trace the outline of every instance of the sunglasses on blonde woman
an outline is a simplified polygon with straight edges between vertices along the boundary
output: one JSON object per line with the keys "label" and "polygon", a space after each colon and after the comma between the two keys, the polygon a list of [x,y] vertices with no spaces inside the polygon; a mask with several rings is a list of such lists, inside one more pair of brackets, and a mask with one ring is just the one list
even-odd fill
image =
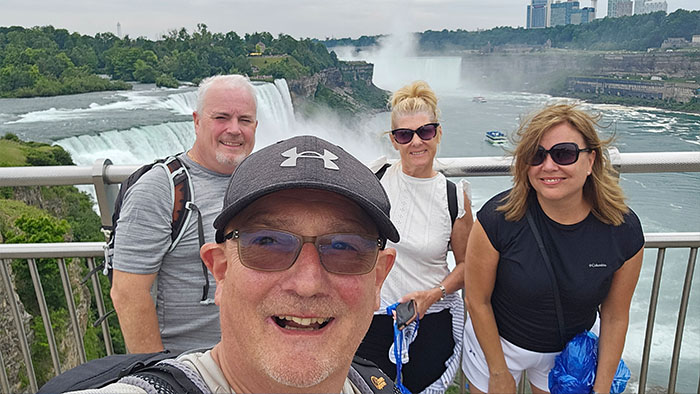
{"label": "sunglasses on blonde woman", "polygon": [[548,150],[541,146],[538,147],[530,163],[533,166],[537,166],[543,163],[546,158],[547,154],[549,154],[554,162],[559,165],[569,165],[573,164],[578,160],[580,152],[592,152],[591,148],[580,149],[576,143],[570,142],[566,142],[560,143],[554,145]]}
{"label": "sunglasses on blonde woman", "polygon": [[407,128],[398,128],[391,131],[391,132],[394,137],[395,141],[399,144],[406,144],[410,142],[413,138],[414,133],[418,135],[422,140],[430,140],[437,135],[437,129],[440,124],[438,123],[428,123],[414,130]]}

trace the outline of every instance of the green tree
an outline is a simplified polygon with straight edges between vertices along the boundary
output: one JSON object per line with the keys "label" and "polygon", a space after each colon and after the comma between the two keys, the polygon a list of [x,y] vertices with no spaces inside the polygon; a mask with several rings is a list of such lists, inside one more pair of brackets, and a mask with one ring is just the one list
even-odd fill
{"label": "green tree", "polygon": [[152,66],[141,59],[138,59],[134,65],[134,70],[133,75],[134,79],[140,82],[145,83],[152,83],[156,82],[156,78],[158,74],[157,70]]}

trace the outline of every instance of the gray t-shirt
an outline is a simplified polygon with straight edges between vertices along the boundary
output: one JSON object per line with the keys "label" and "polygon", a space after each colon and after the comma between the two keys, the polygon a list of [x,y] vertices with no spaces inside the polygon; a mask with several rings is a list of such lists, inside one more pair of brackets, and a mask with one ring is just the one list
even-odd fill
{"label": "gray t-shirt", "polygon": [[[138,274],[158,273],[157,279],[156,308],[162,340],[165,348],[175,352],[198,347],[211,347],[220,340],[219,309],[215,304],[200,305],[204,283],[203,267],[200,258],[197,225],[197,214],[193,212],[180,241],[171,252],[167,252],[171,245],[171,229],[173,202],[167,170],[161,167],[155,167],[140,178],[125,194],[115,239],[114,268],[121,271]],[[189,169],[193,186],[194,202],[202,214],[205,242],[214,242],[213,221],[221,210],[223,198],[230,175],[216,173],[201,166],[190,159],[186,154],[181,154]],[[208,296],[213,300],[216,282],[208,272],[210,285]]]}

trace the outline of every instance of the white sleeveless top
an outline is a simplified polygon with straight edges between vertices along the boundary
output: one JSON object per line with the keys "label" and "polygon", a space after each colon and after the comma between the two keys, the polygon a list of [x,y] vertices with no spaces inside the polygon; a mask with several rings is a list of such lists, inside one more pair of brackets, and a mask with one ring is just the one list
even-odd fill
{"label": "white sleeveless top", "polygon": [[[446,259],[452,228],[447,199],[446,178],[440,173],[430,178],[415,178],[403,173],[400,162],[388,168],[381,180],[391,203],[390,217],[401,237],[398,244],[388,241],[387,246],[397,249],[396,261],[381,290],[381,306],[377,313],[384,314],[387,306],[397,302],[400,297],[411,292],[429,289],[437,286],[449,273]],[[458,218],[462,218],[466,212],[464,208],[464,190],[469,195],[469,184],[465,179],[457,183]]]}

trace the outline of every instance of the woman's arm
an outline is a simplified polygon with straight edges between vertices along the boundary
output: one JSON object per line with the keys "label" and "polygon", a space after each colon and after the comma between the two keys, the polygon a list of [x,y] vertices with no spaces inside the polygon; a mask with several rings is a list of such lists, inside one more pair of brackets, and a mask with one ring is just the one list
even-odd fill
{"label": "woman's arm", "polygon": [[515,381],[509,371],[506,364],[491,303],[491,297],[494,287],[500,253],[493,247],[482,226],[477,219],[472,230],[467,247],[465,266],[465,299],[477,339],[485,356],[489,369],[489,383],[488,392],[493,393],[514,393],[516,389]]}
{"label": "woman's arm", "polygon": [[[471,203],[465,191],[464,196],[464,203],[465,215],[455,221],[452,227],[451,240],[451,244],[456,264],[455,269],[446,276],[440,283],[444,287],[447,294],[453,293],[459,290],[463,287],[464,273],[464,265],[463,265],[469,234],[473,225],[473,218],[471,210]],[[439,300],[443,296],[442,291],[438,286],[427,290],[413,292],[405,295],[398,301],[405,302],[411,299],[416,300],[419,318],[422,318],[429,307]]]}
{"label": "woman's arm", "polygon": [[642,264],[643,252],[643,247],[619,269],[614,274],[610,290],[601,306],[601,321],[598,364],[594,386],[594,391],[600,393],[609,393],[610,389],[624,346],[629,320],[630,305],[639,276]]}

